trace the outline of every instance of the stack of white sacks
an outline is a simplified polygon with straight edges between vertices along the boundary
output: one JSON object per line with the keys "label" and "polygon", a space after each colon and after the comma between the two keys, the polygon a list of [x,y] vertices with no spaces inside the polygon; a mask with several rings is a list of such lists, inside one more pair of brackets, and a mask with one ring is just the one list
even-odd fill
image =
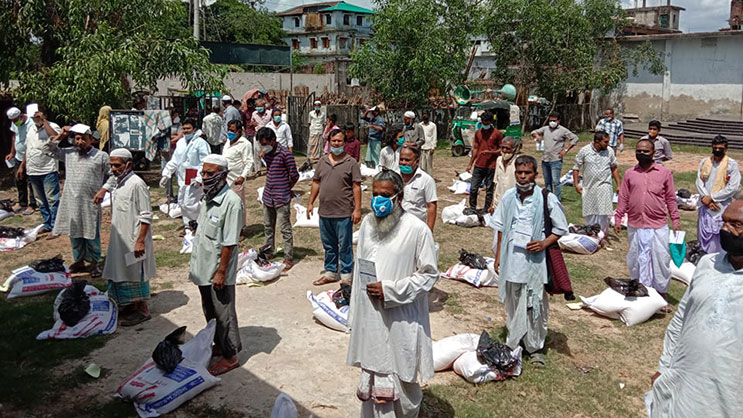
{"label": "stack of white sacks", "polygon": [[519,361],[509,373],[504,373],[481,362],[477,357],[477,349],[480,336],[476,334],[458,334],[434,342],[432,348],[433,353],[434,371],[439,372],[451,369],[469,382],[478,384],[493,381],[500,381],[512,376],[519,376],[522,368],[521,355],[521,346],[511,352]]}

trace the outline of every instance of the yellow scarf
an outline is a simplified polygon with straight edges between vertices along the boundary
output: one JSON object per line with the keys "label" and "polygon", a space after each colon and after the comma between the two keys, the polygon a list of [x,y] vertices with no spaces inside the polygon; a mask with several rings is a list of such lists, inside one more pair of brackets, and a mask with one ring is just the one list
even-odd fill
{"label": "yellow scarf", "polygon": [[99,149],[103,149],[104,145],[108,142],[110,138],[109,126],[109,116],[112,109],[110,106],[104,106],[100,108],[98,117],[96,125],[96,130],[99,134],[100,138],[100,142]]}
{"label": "yellow scarf", "polygon": [[[728,156],[724,156],[720,162],[717,171],[714,184],[710,193],[717,193],[725,187],[727,183],[727,169],[729,160]],[[706,182],[712,172],[713,166],[713,157],[709,157],[704,160],[700,173],[702,180]]]}

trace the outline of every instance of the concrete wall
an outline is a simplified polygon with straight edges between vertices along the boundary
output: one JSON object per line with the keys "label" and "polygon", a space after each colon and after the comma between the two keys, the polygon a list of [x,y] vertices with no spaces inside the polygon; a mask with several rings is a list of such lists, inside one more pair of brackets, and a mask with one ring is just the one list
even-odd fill
{"label": "concrete wall", "polygon": [[662,54],[667,71],[663,74],[654,75],[641,68],[637,76],[632,75],[610,96],[607,104],[616,107],[620,113],[637,114],[642,121],[654,119],[673,121],[701,117],[715,117],[731,119],[743,119],[743,32],[714,32],[710,33],[667,35],[657,35],[628,37],[621,41],[629,46],[636,42],[649,40],[657,51]]}
{"label": "concrete wall", "polygon": [[[314,92],[319,95],[323,93],[324,89],[332,93],[337,92],[337,85],[334,74],[324,74],[320,75],[310,74],[294,74],[293,79],[289,73],[259,73],[233,72],[228,74],[224,81],[226,90],[232,95],[241,99],[243,94],[248,90],[254,88],[269,90],[289,90],[294,87],[300,86],[304,86],[308,87],[310,92]],[[169,89],[176,90],[182,90],[183,88],[178,79],[165,79],[158,81],[158,90],[157,95],[170,95]]]}

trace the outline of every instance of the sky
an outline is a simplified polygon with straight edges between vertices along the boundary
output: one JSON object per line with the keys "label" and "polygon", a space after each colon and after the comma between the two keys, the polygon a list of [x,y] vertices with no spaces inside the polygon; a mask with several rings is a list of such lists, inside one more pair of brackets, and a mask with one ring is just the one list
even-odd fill
{"label": "sky", "polygon": [[[730,0],[672,0],[672,5],[676,5],[687,9],[681,12],[680,23],[680,29],[684,32],[700,32],[715,31],[728,26],[727,19],[729,18],[730,4]],[[283,11],[298,5],[315,3],[317,1],[287,0],[266,0],[264,6],[268,9],[274,11]],[[373,4],[371,0],[345,0],[348,2],[363,7],[372,8]],[[633,7],[635,0],[622,0],[623,7]],[[657,5],[660,0],[647,0],[648,5]],[[666,4],[667,0],[662,0],[663,4]]]}

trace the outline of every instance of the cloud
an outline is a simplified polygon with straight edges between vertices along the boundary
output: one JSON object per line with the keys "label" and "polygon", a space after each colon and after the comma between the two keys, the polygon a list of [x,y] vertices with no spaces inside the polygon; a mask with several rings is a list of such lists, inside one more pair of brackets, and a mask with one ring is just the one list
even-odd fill
{"label": "cloud", "polygon": [[[681,12],[680,19],[680,29],[684,32],[702,32],[715,31],[729,26],[728,22],[730,10],[730,5],[729,1],[721,0],[673,0],[671,4],[685,8],[686,10]],[[634,7],[634,0],[623,0],[622,2],[624,7]],[[647,6],[658,6],[659,0],[647,0]],[[662,0],[662,4],[666,4],[668,0]],[[639,0],[640,6],[643,0]]]}

